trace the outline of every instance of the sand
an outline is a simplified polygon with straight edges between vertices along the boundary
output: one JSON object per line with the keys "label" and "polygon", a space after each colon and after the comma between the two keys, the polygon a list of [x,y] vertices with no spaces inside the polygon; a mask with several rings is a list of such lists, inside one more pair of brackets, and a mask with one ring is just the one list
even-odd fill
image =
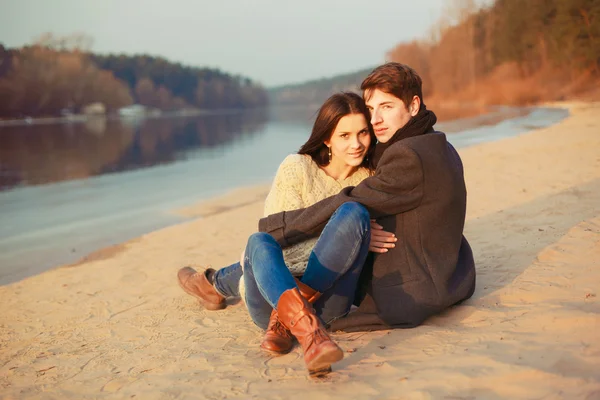
{"label": "sand", "polygon": [[466,231],[475,253],[478,271],[477,289],[472,299],[433,318],[416,329],[332,335],[347,352],[328,377],[317,381],[306,376],[300,348],[283,357],[268,356],[259,351],[260,331],[252,325],[243,304],[233,304],[224,311],[206,311],[176,285],[176,271],[186,264],[222,266],[238,257],[248,235],[255,231],[267,187],[244,188],[221,198],[178,211],[201,218],[145,235],[135,240],[93,254],[75,265],[61,267],[10,285],[0,287],[0,399],[181,399],[262,398],[289,399],[600,399],[600,139],[600,103],[568,103],[572,115],[559,124],[518,136],[461,150],[469,192]]}

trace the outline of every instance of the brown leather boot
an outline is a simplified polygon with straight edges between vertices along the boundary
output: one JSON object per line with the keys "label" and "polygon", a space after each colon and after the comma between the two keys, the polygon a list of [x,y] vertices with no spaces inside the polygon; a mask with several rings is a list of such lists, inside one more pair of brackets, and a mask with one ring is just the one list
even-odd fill
{"label": "brown leather boot", "polygon": [[181,268],[178,272],[178,283],[185,292],[197,298],[204,307],[209,310],[217,310],[224,309],[226,305],[225,297],[218,293],[207,277],[209,273],[215,273],[214,269],[210,268],[200,273],[188,266]]}
{"label": "brown leather boot", "polygon": [[[293,348],[293,337],[290,331],[282,325],[278,318],[277,311],[274,309],[271,314],[268,326],[260,346],[264,350],[277,355],[287,354]],[[303,297],[312,305],[321,295],[321,293],[304,284],[299,279],[295,278],[297,284]]]}
{"label": "brown leather boot", "polygon": [[329,336],[308,301],[303,297],[298,289],[294,288],[286,291],[282,294],[278,302],[277,313],[280,321],[296,338],[302,347],[304,352],[304,360],[310,375],[313,376],[321,376],[325,375],[331,371],[331,364],[343,359],[343,351]]}
{"label": "brown leather boot", "polygon": [[299,280],[300,279],[295,278],[296,283],[302,296],[311,304],[312,304],[323,294],[303,283]]}
{"label": "brown leather boot", "polygon": [[291,333],[279,320],[277,312],[274,308],[269,319],[268,327],[265,332],[263,340],[260,345],[262,349],[274,354],[279,355],[287,354],[293,348],[293,337]]}

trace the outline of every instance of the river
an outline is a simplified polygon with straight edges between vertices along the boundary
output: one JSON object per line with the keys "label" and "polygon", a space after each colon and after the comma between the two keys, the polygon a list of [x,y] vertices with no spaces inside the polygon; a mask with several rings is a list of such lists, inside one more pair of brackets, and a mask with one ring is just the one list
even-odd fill
{"label": "river", "polygon": [[[308,137],[315,111],[302,109],[232,112],[191,117],[162,117],[147,119],[90,119],[84,122],[0,126],[0,284],[10,283],[59,265],[76,261],[91,252],[185,220],[171,211],[238,187],[268,182],[285,156],[296,151]],[[477,117],[437,124],[436,129],[448,132],[449,140],[458,148],[520,134],[526,131],[554,124],[569,115],[566,110],[555,108],[517,108],[499,107],[489,114]]]}

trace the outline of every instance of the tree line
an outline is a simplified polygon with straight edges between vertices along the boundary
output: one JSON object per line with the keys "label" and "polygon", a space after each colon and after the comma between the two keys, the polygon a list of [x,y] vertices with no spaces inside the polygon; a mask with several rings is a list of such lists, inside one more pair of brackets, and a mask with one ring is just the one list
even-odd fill
{"label": "tree line", "polygon": [[89,52],[85,47],[90,45],[86,36],[77,35],[59,38],[45,34],[36,44],[14,49],[5,48],[0,42],[0,117],[49,116],[59,115],[65,109],[77,113],[91,103],[102,103],[108,112],[136,103],[162,110],[176,110],[186,108],[209,109],[251,108],[265,106],[268,100],[266,91],[263,87],[247,78],[228,74],[217,69],[191,67],[169,61],[163,58],[144,55],[100,55]]}
{"label": "tree line", "polygon": [[[600,0],[495,0],[480,8],[475,0],[448,0],[442,18],[432,26],[426,38],[398,44],[386,54],[386,60],[408,64],[422,76],[425,102],[438,110],[442,107],[460,110],[456,115],[464,115],[463,105],[479,107],[495,104],[521,105],[550,100],[557,100],[584,92],[595,86],[600,88]],[[283,105],[303,104],[318,105],[334,92],[342,90],[359,91],[360,82],[370,73],[370,69],[330,78],[274,88],[269,91],[272,104]]]}
{"label": "tree line", "polygon": [[525,103],[556,98],[588,88],[590,81],[596,81],[600,75],[600,0],[496,0],[486,7],[478,8],[473,0],[455,0],[441,21],[433,27],[431,37],[426,40],[400,44],[386,54],[389,60],[402,62],[412,66],[423,76],[425,93],[439,97],[460,93],[476,95],[480,92],[488,93],[482,98],[489,103]]}
{"label": "tree line", "polygon": [[283,85],[269,89],[270,103],[276,106],[291,106],[300,104],[318,107],[332,94],[336,92],[347,91],[357,91],[360,84],[365,77],[370,73],[373,68],[369,68],[354,72],[340,75],[329,78],[324,78],[293,84]]}

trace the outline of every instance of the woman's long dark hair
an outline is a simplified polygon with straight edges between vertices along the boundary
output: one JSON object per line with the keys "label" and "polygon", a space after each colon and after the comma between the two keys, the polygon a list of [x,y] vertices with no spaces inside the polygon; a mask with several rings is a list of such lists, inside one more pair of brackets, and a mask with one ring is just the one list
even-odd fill
{"label": "woman's long dark hair", "polygon": [[313,127],[311,135],[305,144],[299,149],[298,154],[308,154],[319,166],[325,166],[329,164],[328,147],[323,143],[330,139],[336,127],[341,119],[345,116],[353,114],[362,114],[365,118],[371,139],[371,143],[362,162],[361,166],[372,169],[370,160],[376,144],[376,140],[370,120],[370,114],[362,97],[355,93],[349,92],[341,92],[333,95],[326,100],[319,110],[315,121]]}

